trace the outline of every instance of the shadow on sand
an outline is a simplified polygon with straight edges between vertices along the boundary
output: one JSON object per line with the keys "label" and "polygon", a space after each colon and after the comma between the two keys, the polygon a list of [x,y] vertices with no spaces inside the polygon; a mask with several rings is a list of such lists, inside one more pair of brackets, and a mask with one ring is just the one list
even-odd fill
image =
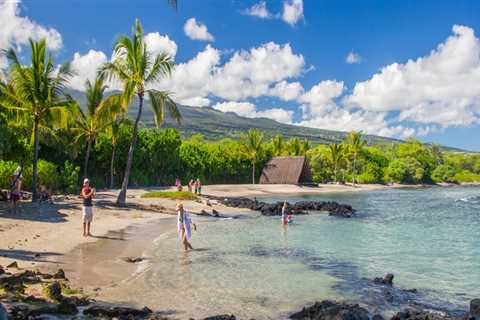
{"label": "shadow on sand", "polygon": [[47,263],[51,262],[58,263],[57,261],[52,261],[48,259],[49,257],[60,256],[64,254],[53,252],[38,252],[26,250],[12,249],[8,250],[0,249],[0,256],[16,260],[28,261],[43,262]]}

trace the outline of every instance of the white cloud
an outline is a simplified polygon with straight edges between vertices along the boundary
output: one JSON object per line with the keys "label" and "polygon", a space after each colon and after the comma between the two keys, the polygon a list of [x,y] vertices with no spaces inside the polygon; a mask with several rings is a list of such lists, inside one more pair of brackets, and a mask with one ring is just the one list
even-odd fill
{"label": "white cloud", "polygon": [[266,6],[266,2],[264,1],[260,1],[259,3],[255,4],[251,7],[241,12],[243,13],[243,14],[257,17],[263,19],[268,19],[273,17],[273,16],[268,10]]}
{"label": "white cloud", "polygon": [[345,58],[345,62],[349,64],[359,64],[361,61],[361,56],[357,53],[353,51],[350,51]]}
{"label": "white cloud", "polygon": [[477,84],[480,83],[480,41],[475,35],[473,29],[464,26],[454,25],[453,34],[428,55],[409,61],[404,64],[394,63],[383,68],[369,80],[357,83],[351,95],[346,98],[346,103],[372,111],[400,111],[399,120],[407,120],[427,124],[437,124],[443,127],[472,125],[480,122],[480,91]]}
{"label": "white cloud", "polygon": [[213,35],[208,32],[208,29],[206,25],[199,22],[197,22],[195,18],[191,18],[186,21],[186,22],[184,26],[184,31],[185,33],[190,39],[195,40],[210,41],[214,41],[214,39]]}
{"label": "white cloud", "polygon": [[293,111],[289,111],[284,109],[278,108],[274,108],[268,109],[261,111],[257,111],[256,106],[249,102],[240,102],[231,101],[227,102],[218,103],[213,106],[214,109],[224,112],[231,112],[235,113],[240,116],[251,118],[256,118],[260,117],[269,118],[275,120],[279,122],[288,123],[292,122],[293,115]]}
{"label": "white cloud", "polygon": [[[20,0],[0,0],[0,19],[1,23],[0,42],[0,49],[6,49],[13,46],[20,50],[22,46],[28,44],[28,39],[31,38],[37,40],[44,38],[46,39],[48,48],[52,50],[59,50],[62,46],[62,38],[59,32],[55,29],[42,26],[28,18],[29,17],[20,16]],[[3,56],[0,60],[0,68],[5,67],[7,62]]]}
{"label": "white cloud", "polygon": [[299,20],[303,19],[304,15],[303,14],[303,0],[285,0],[283,4],[283,10],[282,19],[287,23],[292,26],[296,24]]}
{"label": "white cloud", "polygon": [[173,59],[175,58],[177,51],[177,44],[166,35],[164,36],[160,35],[157,31],[153,33],[149,33],[144,36],[145,42],[150,53],[155,55],[164,53],[169,55]]}
{"label": "white cloud", "polygon": [[267,94],[272,84],[292,77],[296,77],[300,75],[304,67],[305,62],[303,56],[294,54],[289,44],[279,45],[273,42],[270,42],[259,47],[244,51],[235,52],[228,62],[222,67],[217,69],[214,75],[211,90],[212,93],[222,98],[230,100],[238,100],[250,97],[256,97]]}
{"label": "white cloud", "polygon": [[269,90],[268,94],[271,96],[277,97],[285,101],[289,101],[296,100],[304,91],[303,87],[300,82],[288,82],[284,80],[277,83]]}
{"label": "white cloud", "polygon": [[69,82],[69,87],[76,90],[83,91],[85,90],[85,83],[87,79],[93,81],[96,77],[98,68],[104,63],[108,61],[107,57],[102,51],[97,51],[90,49],[87,54],[83,55],[77,52],[75,53],[71,62],[71,66],[73,71],[75,71],[75,76],[72,77]]}

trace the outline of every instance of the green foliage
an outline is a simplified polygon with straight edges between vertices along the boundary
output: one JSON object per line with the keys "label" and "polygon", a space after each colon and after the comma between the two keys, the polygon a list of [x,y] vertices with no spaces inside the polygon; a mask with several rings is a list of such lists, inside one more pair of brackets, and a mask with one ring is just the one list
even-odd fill
{"label": "green foliage", "polygon": [[477,174],[467,170],[462,170],[458,172],[457,172],[454,177],[453,180],[458,182],[469,183],[479,183],[480,181],[480,174]]}
{"label": "green foliage", "polygon": [[80,167],[75,165],[69,161],[65,161],[64,166],[61,170],[61,175],[60,173],[61,181],[61,189],[66,192],[70,194],[74,194],[78,193],[79,189],[79,177]]}
{"label": "green foliage", "polygon": [[171,192],[165,191],[161,191],[159,192],[149,192],[142,195],[142,198],[166,198],[176,200],[196,200],[198,197],[194,194],[190,192],[176,191]]}
{"label": "green foliage", "polygon": [[0,189],[10,189],[10,187],[12,176],[15,170],[18,166],[18,164],[12,161],[8,161],[0,160]]}
{"label": "green foliage", "polygon": [[385,172],[385,178],[388,182],[392,182],[406,184],[416,184],[421,183],[424,176],[424,170],[421,163],[417,159],[410,157],[398,159],[391,161]]}

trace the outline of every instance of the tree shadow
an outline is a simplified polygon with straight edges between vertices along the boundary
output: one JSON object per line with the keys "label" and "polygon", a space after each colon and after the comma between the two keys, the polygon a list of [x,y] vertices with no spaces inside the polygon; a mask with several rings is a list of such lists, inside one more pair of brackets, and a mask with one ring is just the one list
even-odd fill
{"label": "tree shadow", "polygon": [[124,241],[127,240],[122,237],[106,236],[99,236],[93,235],[91,237],[96,239],[113,240]]}
{"label": "tree shadow", "polygon": [[64,254],[55,252],[39,252],[26,250],[14,249],[7,250],[3,249],[0,249],[0,256],[15,260],[30,261],[49,263],[58,263],[58,261],[49,260],[48,257],[60,256]]}
{"label": "tree shadow", "polygon": [[23,220],[29,220],[33,221],[55,223],[66,222],[67,214],[61,213],[60,210],[78,210],[78,205],[69,203],[56,203],[52,204],[44,203],[40,204],[34,203],[21,203],[19,207],[19,212],[15,213],[16,214],[11,213],[8,207],[2,208],[0,210],[0,219],[3,218]]}

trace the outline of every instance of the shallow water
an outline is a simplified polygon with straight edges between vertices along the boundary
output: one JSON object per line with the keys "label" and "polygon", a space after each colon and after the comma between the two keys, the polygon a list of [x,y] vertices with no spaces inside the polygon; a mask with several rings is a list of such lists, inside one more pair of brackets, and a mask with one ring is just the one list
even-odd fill
{"label": "shallow water", "polygon": [[[245,318],[265,319],[282,317],[308,303],[326,298],[360,301],[373,312],[392,312],[415,301],[433,309],[455,311],[466,309],[471,298],[480,297],[480,187],[450,187],[446,188],[404,189],[325,195],[286,197],[291,202],[302,200],[332,200],[350,204],[358,210],[358,217],[351,219],[334,218],[321,213],[295,217],[295,224],[284,228],[277,217],[255,216],[251,218],[231,220],[199,220],[199,230],[191,240],[197,251],[184,254],[174,231],[161,236],[147,253],[151,258],[134,279],[129,282],[130,301],[161,308],[168,307],[196,316],[229,313]],[[406,293],[397,289],[389,291],[389,297],[385,296],[385,288],[373,284],[369,279],[388,272],[394,273],[396,288],[417,288],[418,294]],[[263,198],[264,201],[280,201],[285,198]]]}

